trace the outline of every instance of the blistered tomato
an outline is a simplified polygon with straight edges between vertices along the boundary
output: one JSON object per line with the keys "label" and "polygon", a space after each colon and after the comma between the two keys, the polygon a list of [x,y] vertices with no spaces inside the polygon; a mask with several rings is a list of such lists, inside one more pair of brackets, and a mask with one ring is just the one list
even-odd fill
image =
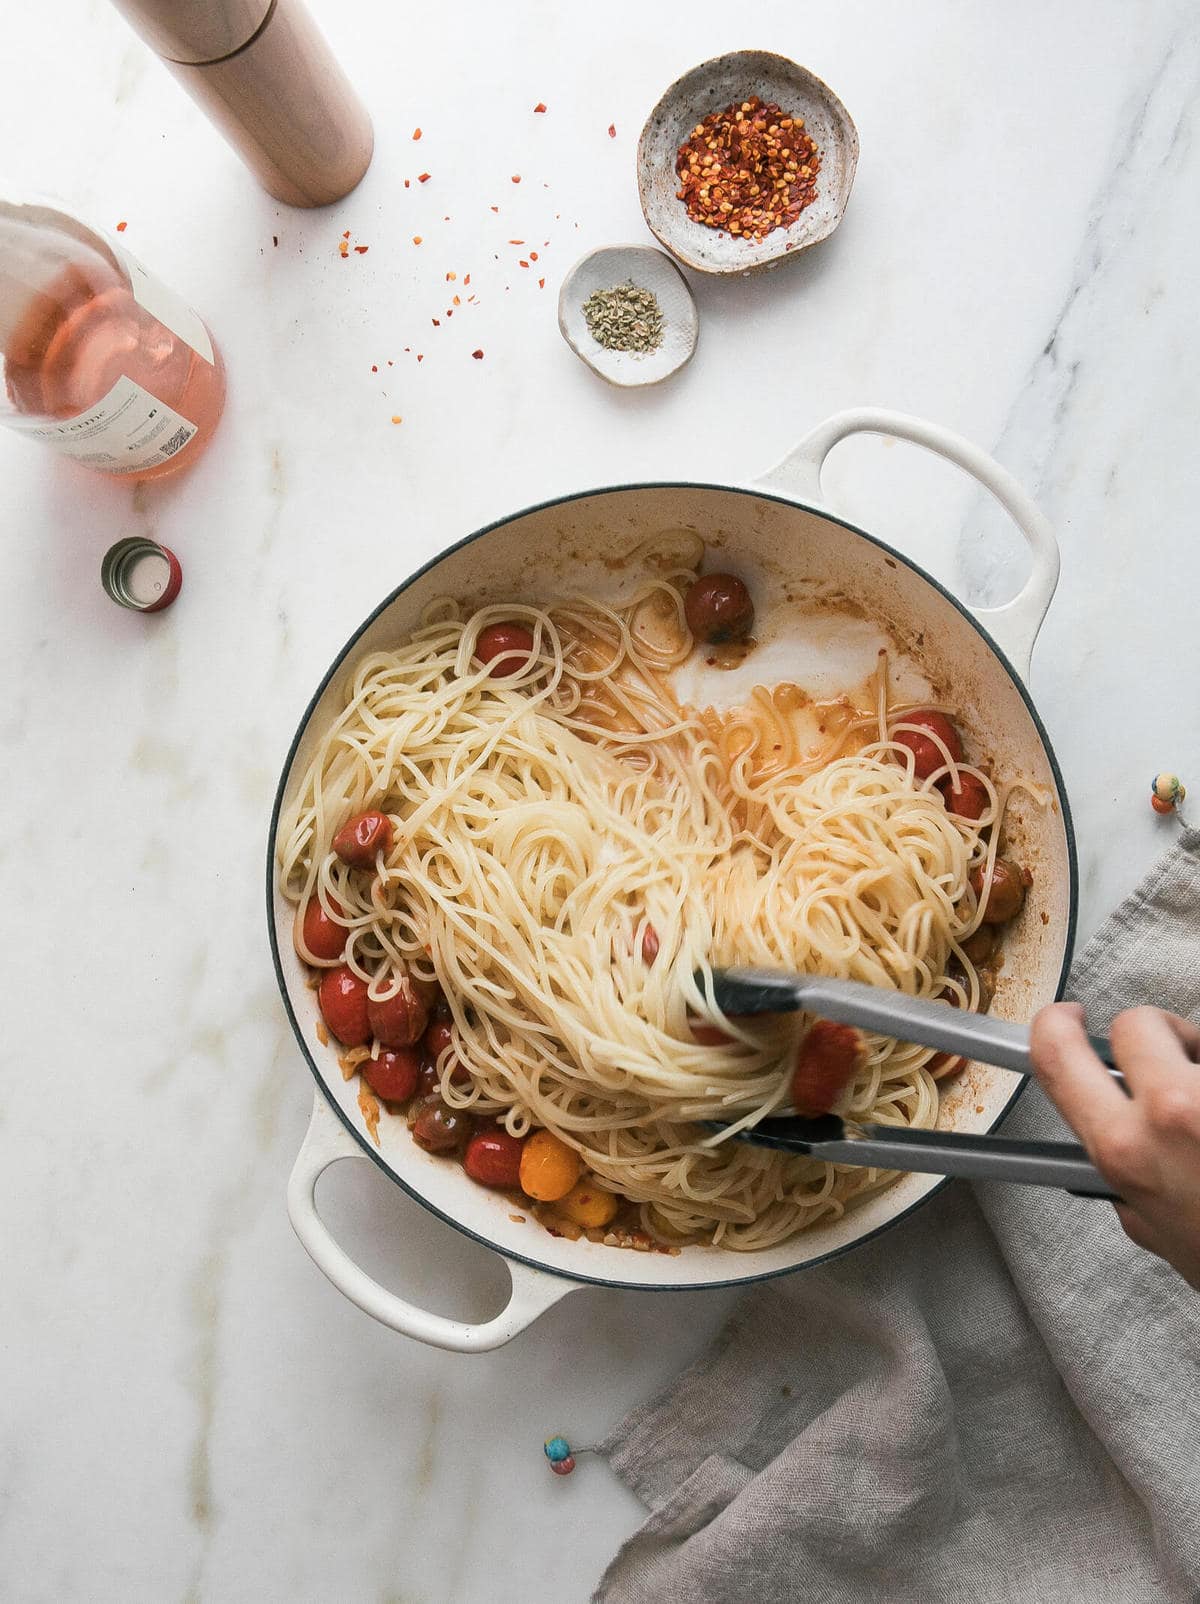
{"label": "blistered tomato", "polygon": [[449,1153],[458,1151],[470,1134],[473,1124],[471,1117],[463,1111],[452,1109],[438,1098],[432,1098],[420,1108],[413,1123],[412,1134],[417,1144],[427,1151],[435,1153]]}
{"label": "blistered tomato", "polygon": [[324,975],[319,988],[318,997],[321,1013],[329,1030],[335,1038],[345,1046],[365,1045],[371,1039],[372,1031],[368,1013],[367,984],[347,967],[343,966]]}
{"label": "blistered tomato", "polygon": [[[927,736],[911,730],[897,730],[892,738],[896,744],[906,747],[913,754],[915,778],[922,780],[927,778],[938,769],[944,767],[946,760],[936,743]],[[943,714],[931,709],[921,709],[901,715],[899,722],[927,730],[940,739],[956,763],[962,760],[963,753],[961,739],[955,725]]]}
{"label": "blistered tomato", "polygon": [[685,599],[685,617],[689,630],[698,642],[716,644],[746,640],[753,628],[755,613],[753,602],[745,583],[734,574],[721,573],[702,576],[690,586]]}
{"label": "blistered tomato", "polygon": [[517,623],[497,623],[483,628],[476,638],[474,654],[477,660],[487,665],[492,676],[507,676],[519,672],[525,668],[533,651],[533,637],[530,631]]}
{"label": "blistered tomato", "polygon": [[388,1101],[407,1102],[417,1090],[420,1076],[421,1060],[419,1053],[411,1047],[381,1050],[378,1057],[367,1059],[358,1066],[360,1073],[372,1090],[380,1097]]}
{"label": "blistered tomato", "polygon": [[948,811],[965,819],[976,820],[982,817],[990,802],[986,788],[980,779],[974,775],[960,771],[957,785],[951,785],[949,774],[938,783]]}
{"label": "blistered tomato", "polygon": [[[327,914],[318,897],[314,895],[304,906],[297,928],[296,951],[303,961],[320,963],[337,962],[343,958],[348,932],[345,926],[338,923]],[[339,904],[333,901],[332,906],[340,915],[343,911]]]}
{"label": "blistered tomato", "polygon": [[976,867],[971,876],[971,884],[976,894],[983,902],[982,923],[994,925],[1003,924],[1016,916],[1023,906],[1028,879],[1024,871],[1011,860],[996,858],[985,895],[983,866]]}
{"label": "blistered tomato", "polygon": [[377,852],[382,851],[386,854],[391,848],[393,841],[393,828],[389,817],[377,811],[368,811],[354,817],[341,827],[332,840],[333,850],[340,860],[353,868],[369,868],[374,865]]}
{"label": "blistered tomato", "polygon": [[518,1188],[524,1141],[497,1127],[479,1131],[468,1140],[463,1162],[467,1174],[479,1184],[504,1189]]}
{"label": "blistered tomato", "polygon": [[425,1031],[428,1015],[426,1002],[411,978],[406,975],[401,978],[398,989],[392,996],[382,999],[372,997],[368,999],[368,1014],[371,1031],[380,1043],[389,1047],[409,1046],[417,1041]]}

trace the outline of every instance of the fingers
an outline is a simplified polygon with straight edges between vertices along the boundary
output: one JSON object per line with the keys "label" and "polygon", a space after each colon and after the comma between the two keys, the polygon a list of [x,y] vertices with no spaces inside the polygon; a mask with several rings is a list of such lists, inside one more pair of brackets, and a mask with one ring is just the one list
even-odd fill
{"label": "fingers", "polygon": [[1120,1126],[1131,1115],[1130,1103],[1091,1048],[1084,1027],[1083,1010],[1076,1005],[1058,1004],[1043,1008],[1034,1019],[1031,1031],[1031,1052],[1038,1079],[1063,1116],[1081,1138],[1095,1160],[1097,1148],[1111,1140],[1114,1128]]}

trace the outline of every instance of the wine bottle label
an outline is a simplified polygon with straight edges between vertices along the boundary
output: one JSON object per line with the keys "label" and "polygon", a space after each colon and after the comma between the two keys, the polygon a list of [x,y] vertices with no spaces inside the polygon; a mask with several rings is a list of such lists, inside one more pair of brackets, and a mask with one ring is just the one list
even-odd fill
{"label": "wine bottle label", "polygon": [[147,271],[131,253],[121,248],[116,251],[129,274],[133,297],[149,314],[188,345],[210,364],[214,362],[213,348],[207,329],[199,316],[187,303],[165,284]]}
{"label": "wine bottle label", "polygon": [[185,447],[197,431],[197,426],[124,374],[98,403],[73,418],[52,421],[26,420],[10,415],[4,422],[29,437],[46,441],[76,461],[110,473],[138,473],[159,465]]}

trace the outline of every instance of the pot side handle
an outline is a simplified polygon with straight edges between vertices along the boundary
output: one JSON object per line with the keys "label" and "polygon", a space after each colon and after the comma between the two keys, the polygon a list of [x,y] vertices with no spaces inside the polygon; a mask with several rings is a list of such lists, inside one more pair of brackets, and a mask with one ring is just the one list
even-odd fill
{"label": "pot side handle", "polygon": [[330,1165],[346,1158],[368,1158],[317,1090],[310,1122],[288,1184],[288,1210],[291,1223],[305,1250],[339,1292],[366,1313],[393,1330],[430,1345],[457,1352],[470,1353],[492,1350],[510,1341],[560,1299],[580,1284],[505,1258],[511,1281],[511,1297],[501,1313],[487,1322],[475,1324],[451,1319],[426,1311],[384,1288],[355,1263],[334,1239],[316,1209],[315,1190],[319,1178]]}
{"label": "pot side handle", "polygon": [[1009,472],[968,440],[922,419],[882,409],[862,408],[836,413],[814,429],[757,483],[802,501],[824,505],[820,473],[830,451],[845,438],[861,432],[891,436],[917,444],[960,467],[990,492],[1011,516],[1031,548],[1032,572],[1018,594],[1002,606],[970,609],[1023,678],[1028,679],[1033,646],[1059,579],[1060,559],[1057,541],[1049,521]]}

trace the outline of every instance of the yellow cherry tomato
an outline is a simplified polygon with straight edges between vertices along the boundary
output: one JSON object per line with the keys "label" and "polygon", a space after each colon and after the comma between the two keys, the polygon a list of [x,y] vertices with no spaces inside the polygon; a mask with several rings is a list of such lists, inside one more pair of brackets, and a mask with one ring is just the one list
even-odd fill
{"label": "yellow cherry tomato", "polygon": [[556,1212],[586,1230],[603,1227],[611,1222],[618,1210],[619,1201],[615,1195],[600,1188],[592,1178],[584,1176],[556,1205]]}
{"label": "yellow cherry tomato", "polygon": [[520,1163],[520,1185],[526,1195],[538,1201],[554,1202],[565,1197],[579,1179],[583,1169],[582,1161],[578,1153],[550,1131],[538,1128],[530,1134],[523,1147]]}

